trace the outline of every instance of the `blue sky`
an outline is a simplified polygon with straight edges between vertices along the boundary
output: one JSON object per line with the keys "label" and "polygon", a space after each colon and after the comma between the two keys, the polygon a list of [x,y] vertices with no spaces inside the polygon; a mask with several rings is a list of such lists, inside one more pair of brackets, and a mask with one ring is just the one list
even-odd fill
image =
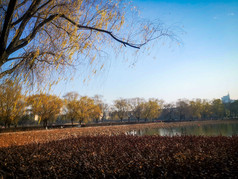
{"label": "blue sky", "polygon": [[[238,99],[238,21],[238,1],[184,1],[186,0],[178,1],[174,0],[168,1],[148,1],[138,0],[133,1],[140,11],[142,17],[153,20],[159,19],[169,26],[179,27],[184,32],[176,31],[183,43],[179,45],[175,42],[160,43],[154,44],[150,50],[150,54],[146,53],[139,56],[136,65],[132,66],[133,60],[128,61],[124,58],[120,56],[116,57],[110,56],[111,60],[110,65],[104,71],[100,73],[91,80],[84,84],[80,78],[67,83],[67,86],[60,85],[56,87],[54,91],[59,95],[63,95],[67,92],[76,90],[79,94],[91,96],[98,94],[103,95],[105,100],[109,103],[115,99],[121,97],[125,98],[142,97],[147,99],[153,97],[162,99],[168,102],[172,102],[178,99],[183,98],[191,99],[196,98],[208,99],[219,98],[229,93],[232,99]],[[128,51],[133,51],[133,48]]]}

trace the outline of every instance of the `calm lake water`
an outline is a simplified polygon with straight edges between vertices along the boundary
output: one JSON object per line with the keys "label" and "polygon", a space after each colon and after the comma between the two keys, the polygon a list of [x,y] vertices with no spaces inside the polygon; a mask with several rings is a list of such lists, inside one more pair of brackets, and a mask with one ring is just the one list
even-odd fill
{"label": "calm lake water", "polygon": [[162,136],[189,135],[194,135],[213,136],[218,136],[222,135],[223,136],[227,136],[238,135],[238,123],[224,123],[222,124],[206,124],[190,126],[177,127],[171,128],[147,128],[136,130],[129,131],[125,134],[132,135],[142,136],[145,135],[158,135]]}

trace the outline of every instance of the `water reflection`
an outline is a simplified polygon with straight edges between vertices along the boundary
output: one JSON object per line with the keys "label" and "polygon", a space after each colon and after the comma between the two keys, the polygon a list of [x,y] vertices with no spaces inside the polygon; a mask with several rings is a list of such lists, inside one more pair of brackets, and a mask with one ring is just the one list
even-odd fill
{"label": "water reflection", "polygon": [[227,124],[223,123],[225,124],[210,124],[200,125],[188,126],[169,128],[147,128],[136,130],[132,130],[125,133],[128,135],[134,135],[138,136],[149,135],[171,136],[180,135],[178,136],[185,135],[194,135],[199,136],[197,135],[210,136],[219,136],[219,135],[223,136],[227,136],[238,135],[238,123],[231,123]]}

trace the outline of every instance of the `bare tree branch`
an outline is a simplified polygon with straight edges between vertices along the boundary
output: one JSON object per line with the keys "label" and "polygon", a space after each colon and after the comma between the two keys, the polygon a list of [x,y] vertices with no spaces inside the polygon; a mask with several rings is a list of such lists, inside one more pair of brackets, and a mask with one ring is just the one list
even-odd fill
{"label": "bare tree branch", "polygon": [[[0,73],[0,79],[6,75],[11,74],[18,68],[22,65],[25,60],[24,57],[20,62],[10,69],[4,71]],[[18,59],[20,59],[19,57]]]}
{"label": "bare tree branch", "polygon": [[28,0],[24,0],[24,1],[17,5],[16,8],[17,9],[24,5]]}
{"label": "bare tree branch", "polygon": [[[50,2],[53,0],[48,0],[48,1],[38,8],[31,14],[32,16],[37,12],[43,8]],[[24,14],[24,15],[11,24],[11,26],[14,26],[22,21],[26,16],[26,14]],[[24,0],[26,1],[28,0]]]}
{"label": "bare tree branch", "polygon": [[38,26],[33,29],[32,33],[27,36],[26,38],[22,39],[18,42],[19,45],[14,48],[11,48],[7,49],[7,52],[10,54],[20,49],[28,44],[35,36],[41,27],[42,27],[46,24],[51,21],[58,16],[60,15],[56,14],[54,15],[52,15],[50,16],[39,24]]}
{"label": "bare tree branch", "polygon": [[19,44],[19,40],[21,36],[24,31],[27,24],[32,17],[33,13],[36,9],[39,4],[40,4],[41,0],[35,0],[37,1],[33,1],[33,2],[30,6],[26,13],[23,16],[23,18],[19,27],[15,35],[15,36],[12,41],[8,47],[7,51],[11,50],[13,48],[17,45]]}
{"label": "bare tree branch", "polygon": [[105,33],[109,35],[115,40],[121,43],[125,46],[129,46],[134,48],[141,49],[139,48],[145,44],[140,44],[134,45],[136,44],[131,44],[122,40],[121,40],[114,35],[113,34],[112,32],[106,30],[93,27],[87,26],[85,26],[78,24],[70,19],[71,18],[66,17],[64,14],[59,16],[61,17],[68,21],[79,28],[85,29],[92,30]]}
{"label": "bare tree branch", "polygon": [[139,48],[147,43],[138,44],[134,45],[135,44],[131,44],[122,40],[121,40],[114,35],[113,34],[112,32],[106,30],[93,27],[80,25],[70,19],[71,18],[66,17],[63,13],[62,15],[58,14],[53,14],[55,15],[50,15],[48,18],[43,21],[35,28],[34,28],[32,33],[25,38],[19,41],[19,45],[12,49],[8,49],[8,53],[10,53],[10,54],[27,45],[35,36],[41,27],[55,19],[57,17],[61,17],[68,21],[77,27],[83,29],[93,30],[96,31],[108,34],[115,40],[121,43],[125,46],[129,46],[134,48],[141,49]]}
{"label": "bare tree branch", "polygon": [[52,21],[51,23],[57,28],[62,30],[67,33],[68,36],[72,35],[66,30]]}
{"label": "bare tree branch", "polygon": [[13,15],[15,8],[17,0],[10,0],[7,10],[5,17],[5,19],[2,32],[1,31],[0,44],[0,51],[4,51],[6,47],[7,43],[8,35],[9,37],[10,26],[13,16]]}

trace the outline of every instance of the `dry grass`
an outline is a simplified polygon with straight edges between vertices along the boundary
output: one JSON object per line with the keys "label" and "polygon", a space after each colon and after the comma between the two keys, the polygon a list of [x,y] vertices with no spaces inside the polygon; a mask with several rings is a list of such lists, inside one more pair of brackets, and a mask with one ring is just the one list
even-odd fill
{"label": "dry grass", "polygon": [[48,143],[31,144],[23,146],[14,146],[6,148],[0,148],[0,177],[11,178],[237,178],[238,174],[238,136],[229,137],[181,136],[166,137],[154,136],[128,136],[124,135],[112,136],[102,136],[84,136],[57,141],[52,141]]}
{"label": "dry grass", "polygon": [[128,131],[132,130],[136,130],[146,128],[164,128],[184,126],[199,125],[218,123],[238,123],[238,121],[237,120],[229,121],[217,120],[219,121],[200,121],[188,122],[184,122],[162,123],[164,122],[156,123],[143,124],[127,125],[114,126],[96,127],[78,128],[56,129],[47,130],[29,131],[24,132],[4,133],[0,134],[0,147],[5,147],[14,146],[25,145],[33,143],[46,143],[52,141],[65,139],[72,138],[80,136],[91,136],[106,135],[110,136],[115,135],[120,135],[124,134]]}

